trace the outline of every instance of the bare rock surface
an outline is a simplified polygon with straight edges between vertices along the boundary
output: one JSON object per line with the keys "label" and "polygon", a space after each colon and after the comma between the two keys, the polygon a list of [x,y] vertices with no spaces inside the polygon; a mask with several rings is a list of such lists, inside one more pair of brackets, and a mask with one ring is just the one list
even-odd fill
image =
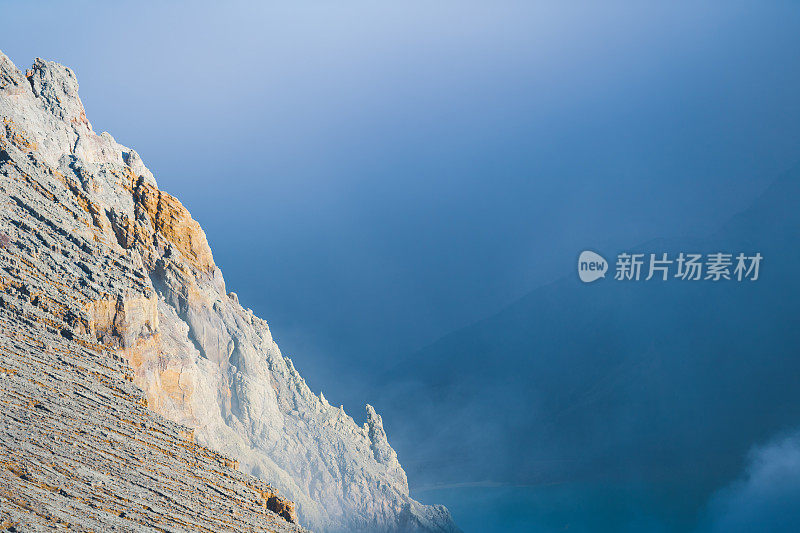
{"label": "bare rock surface", "polygon": [[241,307],[235,294],[228,293],[202,228],[176,198],[161,190],[136,152],[119,144],[108,133],[96,134],[86,118],[75,75],[65,66],[39,59],[23,74],[0,52],[0,231],[8,236],[8,244],[0,246],[0,402],[0,524],[28,524],[33,531],[61,523],[94,530],[170,530],[300,531],[293,521],[320,531],[458,531],[445,507],[422,505],[410,497],[406,476],[373,407],[366,406],[366,423],[360,426],[340,408],[313,393],[274,342],[267,323]]}

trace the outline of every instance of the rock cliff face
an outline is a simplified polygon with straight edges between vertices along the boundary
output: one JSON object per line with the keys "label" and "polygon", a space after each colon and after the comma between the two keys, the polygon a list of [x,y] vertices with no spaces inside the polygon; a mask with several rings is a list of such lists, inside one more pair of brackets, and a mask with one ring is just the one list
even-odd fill
{"label": "rock cliff face", "polygon": [[[102,522],[104,505],[119,511],[115,524],[150,520],[150,491],[180,510],[171,527],[183,530],[196,523],[207,529],[257,530],[255,515],[269,518],[258,527],[280,531],[297,528],[280,517],[323,531],[457,531],[445,507],[423,505],[410,498],[406,475],[388,441],[379,415],[368,405],[365,425],[360,426],[340,408],[311,392],[288,358],[282,356],[265,322],[240,306],[236,294],[227,292],[203,230],[176,198],[162,191],[135,151],[117,144],[108,133],[96,135],[86,117],[74,73],[66,67],[38,59],[24,75],[0,52],[0,230],[10,238],[5,246],[0,242],[2,344],[0,354],[0,397],[4,404],[0,440],[5,467],[0,474],[0,497],[12,502],[20,493],[19,510],[0,519],[19,520],[33,505],[40,516],[62,517],[63,501],[84,501],[76,484],[90,485],[101,500],[92,511]],[[66,459],[77,446],[90,460]],[[205,506],[202,514],[191,514],[197,505]],[[268,481],[294,504],[260,480]]]}

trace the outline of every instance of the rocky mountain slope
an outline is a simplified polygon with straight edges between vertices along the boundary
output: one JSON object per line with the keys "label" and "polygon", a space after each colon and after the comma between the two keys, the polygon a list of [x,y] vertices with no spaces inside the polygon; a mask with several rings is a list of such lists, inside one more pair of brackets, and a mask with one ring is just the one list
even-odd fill
{"label": "rocky mountain slope", "polygon": [[364,426],[312,392],[273,340],[267,323],[240,306],[235,293],[228,293],[203,231],[177,199],[161,190],[135,151],[120,145],[107,133],[96,135],[86,117],[74,73],[62,65],[38,59],[24,75],[0,52],[0,231],[9,238],[0,240],[0,321],[0,398],[4,405],[0,428],[2,521],[34,524],[61,521],[96,528],[128,528],[134,523],[174,530],[297,530],[294,506],[261,480],[266,480],[294,503],[300,524],[322,531],[458,531],[445,507],[421,505],[410,497],[406,476],[383,430],[381,418],[369,405]]}

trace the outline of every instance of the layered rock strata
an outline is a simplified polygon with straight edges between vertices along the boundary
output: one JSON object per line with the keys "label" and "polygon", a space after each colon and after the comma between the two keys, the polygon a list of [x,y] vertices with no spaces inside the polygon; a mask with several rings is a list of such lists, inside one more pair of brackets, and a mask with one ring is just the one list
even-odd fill
{"label": "layered rock strata", "polygon": [[0,429],[2,520],[75,523],[76,516],[92,517],[82,525],[113,524],[123,529],[134,524],[178,530],[201,529],[294,531],[296,521],[321,531],[458,531],[444,507],[423,505],[410,498],[406,475],[388,441],[379,415],[369,406],[363,426],[313,392],[273,341],[268,325],[229,294],[203,231],[177,199],[161,190],[136,152],[117,143],[108,133],[96,134],[86,117],[75,76],[67,67],[38,59],[24,75],[0,52],[0,229],[9,239],[0,249],[0,322],[0,399],[4,404]]}

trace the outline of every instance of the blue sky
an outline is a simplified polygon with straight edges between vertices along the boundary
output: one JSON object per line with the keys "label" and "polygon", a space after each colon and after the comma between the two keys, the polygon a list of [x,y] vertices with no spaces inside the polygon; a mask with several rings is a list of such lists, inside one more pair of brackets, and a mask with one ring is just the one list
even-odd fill
{"label": "blue sky", "polygon": [[76,71],[90,122],[138,151],[163,188],[179,198],[203,226],[231,290],[269,322],[277,340],[315,389],[356,414],[370,398],[362,383],[446,333],[490,315],[544,283],[571,273],[577,252],[586,248],[621,249],[658,237],[706,236],[751,202],[779,174],[800,159],[800,5],[792,2],[574,2],[302,2],[226,3],[136,2],[2,2],[0,48],[22,69],[38,56],[64,63]]}

